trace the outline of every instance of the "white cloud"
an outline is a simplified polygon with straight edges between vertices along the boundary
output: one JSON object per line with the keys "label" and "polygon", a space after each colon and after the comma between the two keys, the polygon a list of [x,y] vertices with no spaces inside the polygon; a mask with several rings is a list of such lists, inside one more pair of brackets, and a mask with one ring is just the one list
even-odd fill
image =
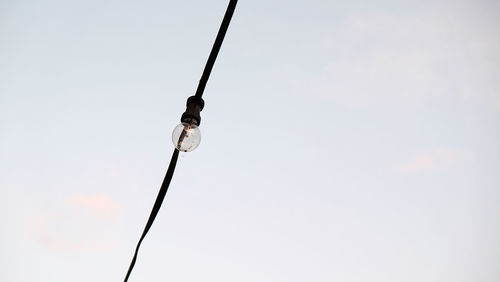
{"label": "white cloud", "polygon": [[314,93],[351,106],[362,107],[377,105],[418,106],[434,100],[493,106],[496,110],[500,109],[500,73],[496,70],[500,60],[500,38],[497,34],[498,20],[492,23],[478,11],[477,7],[469,8],[443,7],[428,9],[409,14],[374,12],[355,14],[346,19],[338,33],[329,34],[332,57],[325,64],[324,69],[303,81],[301,87],[307,88]]}

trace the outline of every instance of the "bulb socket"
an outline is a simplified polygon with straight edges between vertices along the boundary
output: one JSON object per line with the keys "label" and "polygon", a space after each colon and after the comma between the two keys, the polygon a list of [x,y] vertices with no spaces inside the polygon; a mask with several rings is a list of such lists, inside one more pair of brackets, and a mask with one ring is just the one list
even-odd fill
{"label": "bulb socket", "polygon": [[187,99],[186,107],[186,111],[182,114],[181,118],[181,122],[184,122],[192,124],[192,123],[196,123],[197,126],[199,126],[201,122],[201,118],[200,113],[203,110],[204,106],[204,100],[200,97],[192,96]]}

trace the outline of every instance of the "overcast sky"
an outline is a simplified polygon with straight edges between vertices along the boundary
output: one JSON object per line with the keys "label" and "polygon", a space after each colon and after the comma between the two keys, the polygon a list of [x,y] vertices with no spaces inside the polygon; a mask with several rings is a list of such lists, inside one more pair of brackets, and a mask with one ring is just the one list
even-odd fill
{"label": "overcast sky", "polygon": [[[373,282],[500,282],[500,1],[277,1],[240,1],[205,92],[201,145],[194,152],[181,154],[167,198],[142,248],[130,281],[215,282]],[[7,282],[97,282],[122,281],[168,165],[173,148],[171,134],[185,108],[186,97],[193,96],[228,1],[0,0],[0,280]]]}

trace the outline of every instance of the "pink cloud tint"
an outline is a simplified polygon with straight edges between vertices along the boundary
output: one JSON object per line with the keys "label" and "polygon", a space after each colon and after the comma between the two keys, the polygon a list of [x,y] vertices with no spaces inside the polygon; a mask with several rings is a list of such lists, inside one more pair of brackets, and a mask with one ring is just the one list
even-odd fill
{"label": "pink cloud tint", "polygon": [[435,158],[435,157],[428,155],[419,155],[421,156],[416,156],[409,160],[397,166],[398,170],[406,172],[417,172],[424,171],[433,170],[437,168],[437,162]]}
{"label": "pink cloud tint", "polygon": [[465,154],[461,152],[450,150],[437,150],[432,152],[419,154],[395,166],[398,171],[402,172],[413,173],[446,169],[454,167],[465,161]]}
{"label": "pink cloud tint", "polygon": [[112,239],[114,231],[120,221],[122,213],[122,208],[120,204],[108,196],[101,194],[96,195],[78,195],[65,198],[63,202],[58,202],[65,207],[61,206],[57,209],[65,211],[63,213],[46,210],[33,212],[30,216],[28,226],[33,237],[37,243],[49,249],[61,251],[108,251],[112,249],[114,245]]}
{"label": "pink cloud tint", "polygon": [[90,195],[88,196],[80,195],[66,198],[65,201],[66,204],[72,207],[85,209],[94,214],[99,216],[110,217],[115,217],[121,215],[122,209],[121,205],[106,195]]}

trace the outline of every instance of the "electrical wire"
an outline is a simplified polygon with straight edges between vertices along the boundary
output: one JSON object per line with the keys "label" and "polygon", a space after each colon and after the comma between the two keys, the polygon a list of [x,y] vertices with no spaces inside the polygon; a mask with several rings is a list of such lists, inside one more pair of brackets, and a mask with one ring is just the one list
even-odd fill
{"label": "electrical wire", "polygon": [[178,149],[174,149],[169,166],[156,199],[148,220],[141,236],[136,247],[135,252],[126,275],[124,282],[128,281],[128,279],[134,267],[137,257],[140,246],[142,242],[152,225],[160,209],[166,194],[168,190],[169,185],[173,176],[177,161],[179,153]]}
{"label": "electrical wire", "polygon": [[201,98],[210,75],[212,69],[215,63],[217,56],[222,44],[223,40],[228,28],[238,0],[231,0],[228,6],[222,22],[220,27],[210,54],[206,64],[201,78],[198,85],[195,96]]}
{"label": "electrical wire", "polygon": [[[136,262],[139,249],[141,244],[152,225],[160,209],[168,189],[170,183],[174,173],[179,153],[178,149],[174,149],[169,166],[161,186],[153,207],[145,227],[136,247],[134,255],[128,269],[124,282],[127,282],[134,267]],[[195,96],[201,98],[218,54],[236,6],[238,0],[231,0],[228,6],[213,46],[197,88]]]}

